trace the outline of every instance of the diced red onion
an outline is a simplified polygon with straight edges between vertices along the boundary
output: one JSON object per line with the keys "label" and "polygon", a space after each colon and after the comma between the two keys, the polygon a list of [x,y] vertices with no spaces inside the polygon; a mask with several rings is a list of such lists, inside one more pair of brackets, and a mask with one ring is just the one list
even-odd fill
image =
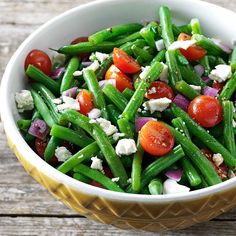
{"label": "diced red onion", "polygon": [[137,117],[135,120],[135,124],[136,132],[139,132],[141,129],[148,121],[153,120],[157,120],[152,117]]}
{"label": "diced red onion", "polygon": [[201,79],[206,83],[208,83],[210,80],[210,78],[206,76],[203,76]]}
{"label": "diced red onion", "polygon": [[93,62],[91,61],[83,61],[81,62],[82,66],[86,67],[90,66]]}
{"label": "diced red onion", "polygon": [[188,110],[189,102],[190,104],[189,100],[186,99],[183,95],[179,94],[177,94],[173,100],[173,104],[174,102],[177,106],[186,111]]}
{"label": "diced red onion", "polygon": [[51,78],[56,80],[60,78],[63,73],[64,73],[65,69],[64,67],[60,67],[56,69],[52,72],[51,77]]}
{"label": "diced red onion", "polygon": [[200,76],[202,76],[203,75],[205,70],[204,66],[203,66],[199,64],[197,65],[195,65],[194,68],[195,72]]}
{"label": "diced red onion", "polygon": [[181,169],[178,169],[174,170],[170,170],[165,173],[166,176],[170,179],[177,181],[177,182],[180,181],[180,180],[182,176],[182,171]]}
{"label": "diced red onion", "polygon": [[43,140],[43,139],[47,138],[46,137],[49,132],[49,128],[46,123],[42,120],[41,119],[38,119],[34,120],[31,124],[31,125],[29,129],[28,128],[28,133],[38,138]]}
{"label": "diced red onion", "polygon": [[218,90],[214,88],[207,86],[203,89],[203,94],[206,95],[210,96],[215,97],[218,95]]}
{"label": "diced red onion", "polygon": [[73,87],[63,92],[62,95],[65,96],[69,97],[76,98],[78,87]]}
{"label": "diced red onion", "polygon": [[116,84],[116,80],[114,79],[110,79],[108,80],[103,80],[99,81],[99,85],[100,89],[104,89],[102,88],[107,84],[112,84],[115,88]]}
{"label": "diced red onion", "polygon": [[232,52],[232,49],[228,46],[224,44],[223,44],[221,40],[212,38],[211,40],[217,45],[225,52],[229,54]]}

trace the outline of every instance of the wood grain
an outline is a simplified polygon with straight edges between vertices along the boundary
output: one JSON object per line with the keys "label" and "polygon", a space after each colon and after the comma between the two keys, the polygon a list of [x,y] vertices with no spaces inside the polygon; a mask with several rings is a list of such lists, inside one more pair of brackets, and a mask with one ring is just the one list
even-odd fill
{"label": "wood grain", "polygon": [[[25,172],[8,147],[5,138],[2,125],[0,120],[0,235],[85,235],[155,235],[150,233],[142,233],[120,230],[113,227],[89,221],[66,207],[60,202],[56,200],[42,187],[29,176]],[[66,10],[92,0],[59,0],[61,1],[45,0],[0,0],[0,78],[1,78],[5,67],[11,56],[23,40],[40,25],[53,17]],[[235,235],[236,225],[236,208],[231,211],[222,215],[212,221],[191,227],[191,228],[180,231],[163,233],[162,235],[172,236],[177,235]],[[229,0],[208,0],[208,2],[214,3],[232,10],[236,11],[236,2]]]}

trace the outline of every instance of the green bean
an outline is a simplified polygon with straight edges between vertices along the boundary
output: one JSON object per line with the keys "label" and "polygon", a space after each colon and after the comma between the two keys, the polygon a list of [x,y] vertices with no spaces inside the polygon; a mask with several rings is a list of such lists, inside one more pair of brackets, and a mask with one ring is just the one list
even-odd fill
{"label": "green bean", "polygon": [[178,50],[176,50],[176,58],[178,63],[182,65],[189,65],[189,62],[183,54]]}
{"label": "green bean", "polygon": [[228,150],[213,137],[203,128],[201,127],[194,121],[188,116],[188,114],[174,104],[171,104],[171,109],[173,113],[176,117],[181,117],[186,124],[188,128],[190,133],[191,133],[199,139],[211,150],[215,153],[219,153],[223,156],[225,164],[229,166],[230,167],[236,167],[236,158],[230,154]]}
{"label": "green bean", "polygon": [[27,132],[27,131],[29,128],[31,124],[32,120],[20,119],[18,120],[17,121],[17,125],[19,129]]}
{"label": "green bean", "polygon": [[164,49],[160,51],[159,51],[156,56],[152,59],[151,64],[150,62],[151,65],[157,62],[163,62],[165,58],[165,56],[166,50]]}
{"label": "green bean", "polygon": [[103,89],[102,91],[121,112],[124,110],[128,103],[128,101],[119,90],[112,85],[110,84],[106,84]]}
{"label": "green bean", "polygon": [[113,104],[109,104],[108,106],[107,104],[107,110],[109,117],[110,120],[113,125],[117,126],[117,122],[119,119],[120,113]]}
{"label": "green bean", "polygon": [[232,71],[235,71],[236,69],[236,46],[234,46],[231,56],[230,60],[230,64]]}
{"label": "green bean", "polygon": [[164,41],[165,46],[168,50],[168,48],[174,41],[174,37],[172,27],[170,11],[168,7],[166,6],[161,6],[159,10],[160,20],[160,22],[162,30],[162,37]]}
{"label": "green bean", "polygon": [[64,74],[62,80],[60,88],[60,91],[61,93],[71,88],[72,87],[71,85],[74,78],[73,73],[78,69],[80,62],[80,61],[79,57],[75,56],[76,57],[72,57],[69,62]]}
{"label": "green bean", "polygon": [[139,137],[137,140],[137,151],[134,155],[132,164],[131,179],[132,180],[131,182],[132,190],[135,192],[139,192],[141,189],[141,181],[142,163],[144,151],[139,141]]}
{"label": "green bean", "polygon": [[163,185],[160,179],[154,179],[148,184],[148,188],[151,195],[159,195],[163,193]]}
{"label": "green bean", "polygon": [[79,146],[80,147],[84,147],[92,143],[93,141],[93,140],[83,133],[79,132],[80,131],[75,131],[71,129],[70,129],[56,124],[52,126],[50,133],[50,135],[56,137],[60,139],[65,140]]}
{"label": "green bean", "polygon": [[120,192],[124,192],[117,184],[100,172],[101,171],[95,170],[90,168],[85,165],[81,164],[79,164],[78,166],[77,164],[76,170],[77,172],[82,174],[89,178],[94,180],[98,182],[108,189],[113,191]]}
{"label": "green bean", "polygon": [[121,161],[124,167],[127,168],[131,168],[132,164],[132,157],[130,156],[122,156]]}
{"label": "green bean", "polygon": [[209,128],[208,130],[210,135],[214,136],[216,138],[220,137],[221,135],[222,137],[223,131],[223,124],[221,123],[217,125],[212,128]]}
{"label": "green bean", "polygon": [[209,62],[209,57],[208,56],[204,56],[199,62],[204,68],[204,73],[207,77],[209,75],[211,70]]}
{"label": "green bean", "polygon": [[88,39],[90,43],[95,44],[95,45],[103,42],[113,37],[127,33],[131,33],[135,32],[139,30],[143,27],[141,24],[135,23],[130,23],[128,24],[122,24],[113,26],[109,28],[104,29],[95,33],[91,35],[90,35]]}
{"label": "green bean", "polygon": [[52,79],[45,74],[40,70],[32,65],[29,65],[26,71],[26,75],[33,79],[34,80],[43,84],[44,85],[51,91],[56,95],[59,95],[60,93],[60,88],[58,84]]}
{"label": "green bean", "polygon": [[[116,44],[118,45],[122,45],[121,47],[123,47],[123,43],[124,44],[128,43],[129,42],[137,41],[141,39],[142,39],[142,35],[141,37],[139,30],[138,32],[136,32],[127,36],[128,37],[124,37],[124,39],[120,39],[115,41]],[[124,50],[122,48],[120,49]]]}
{"label": "green bean", "polygon": [[161,73],[163,68],[163,66],[161,63],[157,62],[154,63],[153,63],[139,83],[137,88],[135,92],[130,101],[129,101],[122,114],[122,117],[126,118],[131,121],[132,120],[133,120],[138,109],[141,105],[143,101],[144,96],[147,90],[150,86],[158,77]]}
{"label": "green bean", "polygon": [[234,73],[231,78],[227,81],[221,92],[219,96],[219,100],[229,100],[233,94],[236,90],[236,73]]}
{"label": "green bean", "polygon": [[44,158],[46,162],[50,162],[50,161],[55,154],[55,151],[56,149],[59,145],[61,141],[59,138],[51,136],[51,137],[48,143],[44,153]]}
{"label": "green bean", "polygon": [[196,97],[200,95],[200,93],[194,89],[188,84],[183,80],[176,82],[175,87],[178,92],[182,94],[189,99],[192,100]]}
{"label": "green bean", "polygon": [[28,133],[26,133],[26,135],[24,137],[25,141],[29,144],[31,145],[33,143],[31,142],[35,140],[35,137],[32,135]]}
{"label": "green bean", "polygon": [[131,126],[129,121],[125,118],[120,118],[117,122],[119,129],[121,133],[124,133],[127,138],[133,138],[134,134],[134,133]]}
{"label": "green bean", "polygon": [[216,65],[223,64],[227,65],[225,64],[227,64],[226,61],[222,58],[221,57],[217,57],[216,60]]}
{"label": "green bean", "polygon": [[73,178],[81,182],[89,184],[91,181],[92,180],[88,177],[82,174],[77,172],[78,173],[74,173],[73,176]]}
{"label": "green bean", "polygon": [[191,140],[191,137],[187,128],[184,121],[179,117],[172,119],[172,121],[171,121],[174,127],[176,128],[182,133],[190,140]]}
{"label": "green bean", "polygon": [[191,26],[189,24],[185,25],[177,26],[174,24],[172,24],[173,33],[175,37],[178,37],[180,33],[185,33],[190,35],[191,33]]}
{"label": "green bean", "polygon": [[90,158],[97,155],[100,150],[98,144],[97,146],[97,142],[93,142],[84,148],[80,150],[75,154],[72,156],[58,167],[57,170],[58,170],[63,173],[66,173],[73,169],[76,166],[82,162],[87,161],[85,160],[90,160]]}
{"label": "green bean", "polygon": [[193,40],[196,40],[196,45],[201,47],[207,50],[208,54],[210,55],[223,57],[227,57],[227,53],[217,45],[210,39],[202,35],[198,34],[194,34],[192,37]]}
{"label": "green bean", "polygon": [[106,105],[105,100],[102,93],[98,83],[98,81],[94,72],[95,71],[89,70],[84,70],[83,75],[87,85],[90,91],[91,92],[92,92],[94,96],[93,95],[95,106],[101,110],[102,117],[106,119],[109,119],[108,114],[106,109]]}
{"label": "green bean", "polygon": [[190,84],[201,86],[202,88],[206,86],[206,85],[201,78],[194,70],[190,65],[187,66],[179,65],[179,68],[182,76],[185,81]]}
{"label": "green bean", "polygon": [[130,100],[134,93],[134,91],[128,88],[125,88],[125,89],[122,93],[124,97],[128,100]]}
{"label": "green bean", "polygon": [[183,157],[184,157],[184,152],[181,146],[179,145],[172,150],[172,151],[166,155],[160,158],[159,158],[146,167],[142,173],[141,180],[141,189],[147,185],[148,183],[160,173],[167,168],[179,160]]}
{"label": "green bean", "polygon": [[131,48],[133,52],[137,59],[138,55],[141,59],[143,63],[150,62],[153,58],[153,56],[146,50],[142,48],[138,47],[135,45],[134,44]]}
{"label": "green bean", "polygon": [[229,101],[224,101],[222,102],[223,112],[223,120],[224,130],[223,128],[224,143],[226,147],[233,156],[236,156],[236,152],[235,137],[233,129],[233,111],[234,107],[233,102]]}
{"label": "green bean", "polygon": [[120,159],[117,155],[107,136],[100,126],[98,124],[94,123],[92,123],[93,129],[93,134],[92,132],[93,137],[97,142],[97,143],[105,158],[114,176],[115,177],[119,177],[119,181],[118,182],[121,186],[125,186],[127,183],[127,178],[128,180],[127,174],[122,163]]}
{"label": "green bean", "polygon": [[42,98],[35,90],[31,89],[31,93],[34,101],[34,104],[36,108],[39,112],[43,119],[49,127],[52,127],[55,123],[55,122],[50,112],[50,111]]}
{"label": "green bean", "polygon": [[35,109],[33,113],[32,118],[31,120],[34,121],[36,119],[41,119],[42,118],[39,112]]}

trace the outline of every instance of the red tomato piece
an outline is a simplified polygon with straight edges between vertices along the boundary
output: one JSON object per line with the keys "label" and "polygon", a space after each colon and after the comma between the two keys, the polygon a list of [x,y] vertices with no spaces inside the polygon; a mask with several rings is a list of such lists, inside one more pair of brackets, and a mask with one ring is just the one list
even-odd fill
{"label": "red tomato piece", "polygon": [[44,52],[40,50],[34,49],[28,54],[25,60],[25,65],[24,63],[25,72],[27,69],[29,64],[33,65],[34,66],[43,72],[47,75],[49,76],[51,74],[51,70],[52,66],[51,60],[48,55]]}
{"label": "red tomato piece", "polygon": [[[83,37],[79,37],[75,39],[71,42],[71,45],[73,45],[77,44],[81,42],[88,42],[88,37],[82,36]],[[90,54],[91,53],[79,53],[77,56],[84,60],[87,60],[89,58]]]}
{"label": "red tomato piece", "polygon": [[120,69],[123,73],[133,74],[138,72],[139,70],[140,72],[141,67],[135,60],[134,58],[130,56],[125,52],[122,50],[118,48],[114,48],[113,51],[113,61],[116,67]]}
{"label": "red tomato piece", "polygon": [[93,101],[93,97],[92,93],[85,89],[82,89],[78,94],[76,98],[80,105],[80,113],[84,115],[87,115],[94,107]]}
{"label": "red tomato piece", "polygon": [[128,88],[132,90],[134,89],[133,87],[132,80],[126,75],[118,69],[115,65],[111,65],[111,66],[107,71],[105,75],[105,78],[106,80],[113,79],[116,81],[116,87],[121,93],[126,88]]}
{"label": "red tomato piece", "polygon": [[[195,45],[194,45],[192,46],[191,46],[187,49],[180,49],[181,53],[185,56],[187,60],[192,61],[194,61],[202,59],[206,54],[207,53],[206,50],[199,46]],[[187,34],[183,33],[182,33],[178,36],[178,40],[186,41],[191,39],[191,36]]]}
{"label": "red tomato piece", "polygon": [[219,94],[222,90],[225,84],[224,82],[220,83],[221,82],[214,81],[212,87],[217,90],[218,90],[218,92]]}
{"label": "red tomato piece", "polygon": [[146,123],[141,129],[140,134],[140,143],[146,152],[147,152],[152,155],[157,156],[161,156],[166,154],[171,151],[174,145],[174,138],[173,134],[169,128],[167,126],[160,122],[151,120]]}
{"label": "red tomato piece", "polygon": [[169,85],[164,82],[160,81],[156,81],[152,83],[152,84],[146,93],[145,96],[147,99],[154,99],[163,98],[165,97],[169,99],[173,100],[174,96],[174,93],[172,89]]}
{"label": "red tomato piece", "polygon": [[201,95],[192,100],[188,108],[188,112],[189,116],[193,118],[197,123],[203,127],[213,127],[222,121],[223,117],[222,116],[222,107],[218,100],[211,96]]}

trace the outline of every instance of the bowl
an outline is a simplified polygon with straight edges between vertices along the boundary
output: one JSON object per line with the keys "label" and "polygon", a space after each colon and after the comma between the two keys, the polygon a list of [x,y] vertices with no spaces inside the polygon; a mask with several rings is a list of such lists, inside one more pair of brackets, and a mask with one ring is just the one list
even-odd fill
{"label": "bowl", "polygon": [[17,128],[16,121],[19,117],[14,100],[14,94],[27,86],[23,66],[26,55],[32,48],[38,48],[46,51],[52,55],[48,48],[56,48],[69,42],[80,35],[87,35],[99,29],[123,22],[138,22],[157,18],[159,6],[163,4],[168,5],[172,11],[174,21],[178,24],[189,22],[192,17],[199,17],[204,30],[210,37],[220,38],[230,46],[232,39],[236,39],[236,32],[234,28],[236,20],[236,14],[230,11],[208,3],[195,0],[108,0],[104,1],[97,1],[77,7],[62,14],[43,25],[25,40],[12,57],[6,68],[2,81],[0,97],[1,103],[1,115],[9,145],[27,172],[42,185],[56,198],[61,200],[64,204],[90,219],[125,229],[138,229],[156,232],[171,229],[181,229],[203,221],[207,221],[232,208],[236,203],[236,177],[223,183],[203,189],[184,194],[155,196],[119,193],[98,188],[85,184],[59,172],[41,159],[26,143]]}

